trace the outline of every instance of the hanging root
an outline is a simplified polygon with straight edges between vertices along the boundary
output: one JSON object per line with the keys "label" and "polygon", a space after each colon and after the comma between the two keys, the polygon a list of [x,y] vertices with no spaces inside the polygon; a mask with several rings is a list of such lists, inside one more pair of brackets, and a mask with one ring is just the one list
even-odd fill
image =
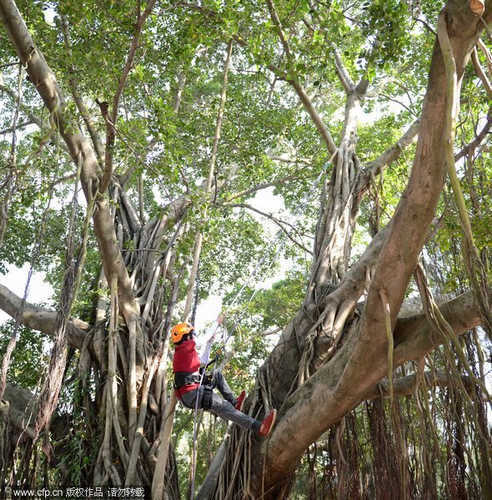
{"label": "hanging root", "polygon": [[[445,152],[445,158],[452,187],[461,222],[461,226],[464,239],[463,250],[466,269],[484,320],[483,326],[492,342],[492,319],[488,300],[486,271],[480,257],[478,250],[475,245],[470,221],[460,183],[456,172],[453,147],[455,131],[455,123],[459,108],[456,66],[451,45],[447,31],[445,13],[441,12],[438,21],[438,37],[444,61],[447,81],[446,122],[443,140]],[[473,5],[477,8],[481,7],[483,13],[483,2],[479,0],[474,0],[469,3],[473,11]]]}
{"label": "hanging root", "polygon": [[3,493],[3,485],[6,485],[5,476],[7,471],[7,467],[10,462],[9,437],[8,428],[9,420],[10,404],[8,401],[0,400],[0,493]]}
{"label": "hanging root", "polygon": [[341,442],[341,436],[343,435],[345,428],[345,418],[342,418],[339,424],[336,429],[335,438],[337,449],[341,462],[346,466],[347,466],[347,462],[344,456],[342,447]]}
{"label": "hanging root", "polygon": [[[465,355],[459,340],[454,331],[442,314],[439,308],[435,302],[431,292],[428,286],[424,271],[420,263],[415,270],[415,277],[423,303],[425,315],[435,330],[445,341],[443,345],[449,352],[449,341],[451,342],[460,361],[464,367],[472,381],[481,389],[489,401],[492,401],[484,382],[475,376]],[[457,380],[461,381],[463,391],[467,395],[468,393],[463,385],[462,378],[459,373],[456,373]],[[449,357],[453,357],[452,352]]]}
{"label": "hanging root", "polygon": [[388,342],[387,358],[388,368],[388,385],[389,389],[390,403],[391,407],[393,407],[393,361],[394,341],[391,324],[391,319],[390,308],[388,298],[385,290],[380,288],[379,293],[383,305],[385,318],[385,324],[386,334]]}
{"label": "hanging root", "polygon": [[[88,237],[89,223],[86,215],[86,223],[83,228],[80,247],[77,260],[75,257],[75,249],[74,234],[78,188],[81,171],[81,161],[78,162],[76,178],[71,205],[71,214],[66,242],[67,248],[65,258],[65,272],[56,323],[55,340],[50,359],[50,364],[40,396],[38,410],[34,425],[35,442],[43,429],[49,428],[50,420],[57,406],[59,393],[62,385],[67,361],[68,347],[66,332],[67,324],[77,292],[85,257],[85,250]],[[89,203],[87,214],[91,213],[91,207]],[[51,446],[47,445],[42,449],[49,450]]]}

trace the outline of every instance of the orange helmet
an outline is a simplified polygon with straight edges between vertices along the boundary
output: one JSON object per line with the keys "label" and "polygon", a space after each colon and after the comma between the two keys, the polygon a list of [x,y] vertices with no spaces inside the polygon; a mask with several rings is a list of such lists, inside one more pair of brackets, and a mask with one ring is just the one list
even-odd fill
{"label": "orange helmet", "polygon": [[179,323],[174,326],[171,330],[171,338],[174,344],[179,343],[182,339],[184,335],[188,334],[194,330],[194,328],[191,324],[184,322],[183,323]]}

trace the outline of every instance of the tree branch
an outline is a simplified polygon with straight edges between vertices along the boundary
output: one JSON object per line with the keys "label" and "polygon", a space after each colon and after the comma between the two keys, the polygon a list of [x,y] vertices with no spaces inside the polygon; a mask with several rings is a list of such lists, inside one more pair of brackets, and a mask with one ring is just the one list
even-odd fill
{"label": "tree branch", "polygon": [[479,61],[476,46],[473,50],[471,55],[474,68],[477,75],[482,82],[487,93],[489,99],[492,99],[492,86]]}
{"label": "tree branch", "polygon": [[321,135],[330,153],[334,154],[336,150],[335,144],[330,134],[317,111],[314,107],[311,100],[295,75],[292,66],[292,55],[289,46],[282,29],[281,23],[272,0],[267,0],[267,4],[269,9],[272,20],[277,29],[280,39],[288,60],[289,69],[292,75],[288,75],[287,82],[293,86],[306,110],[310,116]]}
{"label": "tree branch", "polygon": [[231,201],[240,197],[247,197],[252,194],[256,192],[269,187],[278,186],[284,184],[289,181],[304,178],[302,179],[308,178],[308,176],[292,175],[291,176],[287,176],[281,179],[276,180],[269,182],[262,183],[245,190],[235,193],[230,197],[225,200],[225,203],[229,203]]}
{"label": "tree branch", "polygon": [[292,60],[292,55],[286,38],[283,31],[282,26],[275,7],[272,0],[267,0],[267,4],[270,14],[272,20],[277,29],[280,40],[283,47],[288,60],[290,67]]}
{"label": "tree branch", "polygon": [[17,124],[15,127],[10,127],[6,129],[0,130],[0,135],[13,132],[17,130],[19,130],[25,127],[34,123],[32,120],[29,120],[29,121]]}
{"label": "tree branch", "polygon": [[[153,137],[144,148],[142,152],[138,154],[134,151],[134,156],[136,161],[129,166],[126,171],[119,175],[118,178],[120,186],[124,189],[127,183],[139,165],[146,167],[146,165],[144,162],[146,156],[149,152],[155,145],[158,141],[158,137]],[[128,143],[127,146],[131,149]]]}
{"label": "tree branch", "polygon": [[127,81],[128,75],[133,64],[136,51],[138,47],[139,40],[144,23],[150,14],[155,4],[156,0],[149,0],[143,14],[138,16],[137,23],[134,36],[132,40],[126,62],[119,80],[117,89],[113,98],[111,115],[104,113],[106,124],[105,168],[99,191],[103,194],[108,187],[111,180],[113,167],[112,166],[113,150],[115,138],[115,129],[118,112],[119,102]]}
{"label": "tree branch", "polygon": [[[56,324],[57,312],[36,306],[29,303],[25,303],[22,316],[19,319],[20,323],[29,328],[37,330],[50,336],[54,336],[56,329]],[[89,325],[83,321],[76,319],[71,319],[67,324],[67,335],[69,343],[72,347],[81,348],[87,336]],[[0,284],[0,309],[15,319],[21,308],[22,299],[12,292],[6,287]]]}
{"label": "tree branch", "polygon": [[[319,132],[328,149],[331,154],[335,153],[337,148],[332,138],[321,117],[318,113],[309,97],[297,78],[293,78],[272,64],[265,65],[280,79],[287,82],[293,86],[297,93],[305,109],[308,113]],[[272,8],[271,13],[275,13],[277,23],[274,18],[274,24],[279,28],[279,35],[285,52],[289,58],[290,48],[286,49],[288,45],[287,41],[282,31],[279,20],[271,0],[267,0],[269,8]],[[209,9],[206,9],[198,5],[185,2],[180,2],[176,5],[195,10],[200,11],[215,20],[217,19],[217,13]],[[247,48],[247,42],[236,34],[233,38],[240,46]]]}
{"label": "tree branch", "polygon": [[420,119],[416,119],[404,134],[395,144],[385,151],[376,159],[367,164],[361,177],[358,189],[361,194],[363,192],[368,188],[373,177],[380,174],[384,168],[399,158],[402,152],[412,143],[416,141],[420,126]]}
{"label": "tree branch", "polygon": [[281,162],[288,163],[298,164],[299,163],[307,165],[312,165],[312,161],[306,158],[288,158],[277,156],[270,156],[270,159]]}
{"label": "tree branch", "polygon": [[[102,166],[103,147],[95,130],[94,125],[90,116],[88,110],[79,94],[75,78],[73,76],[75,73],[75,69],[72,64],[71,71],[71,75],[68,80],[70,85],[72,96],[85,124],[91,138],[100,166]],[[64,37],[65,44],[69,57],[72,58],[72,52],[71,41],[66,16],[61,16],[61,25]]]}
{"label": "tree branch", "polygon": [[[395,366],[401,365],[404,361],[420,359],[444,341],[437,335],[433,327],[427,320],[424,313],[405,318],[398,318],[394,330],[395,347],[394,358]],[[457,336],[481,324],[480,310],[472,292],[470,291],[440,305],[439,308],[444,317],[454,331]],[[492,289],[488,288],[489,301],[492,296]]]}
{"label": "tree branch", "polygon": [[298,232],[296,228],[291,224],[285,221],[281,221],[272,215],[261,211],[250,205],[238,203],[239,204],[230,204],[226,206],[233,207],[246,208],[259,214],[267,218],[276,224],[286,235],[293,243],[299,247],[304,251],[312,255],[312,251],[308,249],[301,243],[294,239],[289,232],[285,229],[284,224],[289,226],[296,232]]}
{"label": "tree branch", "polygon": [[336,72],[343,86],[346,93],[349,94],[353,92],[355,87],[354,83],[350,77],[341,59],[338,49],[333,45],[332,48],[335,58],[335,66]]}
{"label": "tree branch", "polygon": [[313,104],[311,100],[301,85],[297,80],[294,80],[289,82],[293,86],[297,93],[304,107],[308,113],[323,139],[327,147],[329,152],[333,155],[337,150],[337,148],[332,137],[330,133],[326,127],[321,117],[318,113]]}
{"label": "tree branch", "polygon": [[484,126],[475,139],[461,149],[461,151],[455,155],[455,161],[457,161],[463,157],[463,156],[467,155],[472,152],[479,146],[489,133],[492,123],[492,108],[490,108],[487,116],[487,120]]}
{"label": "tree branch", "polygon": [[[420,376],[416,373],[396,379],[393,383],[393,394],[396,396],[407,396],[414,395],[418,385]],[[446,372],[442,371],[433,372],[427,371],[421,376],[425,381],[426,387],[432,387],[436,386],[447,387],[452,387],[456,385],[456,380]],[[366,395],[366,399],[369,400],[376,399],[382,397],[384,398],[389,396],[388,388],[388,384],[386,381],[382,381],[375,386],[371,392]],[[469,386],[472,382],[469,376],[462,376],[463,383]]]}
{"label": "tree branch", "polygon": [[[28,107],[21,103],[20,106],[21,111],[28,117],[31,122],[35,124],[41,129],[43,128],[43,124],[41,120],[33,114],[31,110]],[[6,93],[12,100],[17,101],[18,97],[16,93],[7,86],[0,83],[0,91]]]}
{"label": "tree branch", "polygon": [[477,44],[478,46],[481,50],[486,58],[488,70],[492,75],[492,56],[490,52],[481,39],[478,39]]}

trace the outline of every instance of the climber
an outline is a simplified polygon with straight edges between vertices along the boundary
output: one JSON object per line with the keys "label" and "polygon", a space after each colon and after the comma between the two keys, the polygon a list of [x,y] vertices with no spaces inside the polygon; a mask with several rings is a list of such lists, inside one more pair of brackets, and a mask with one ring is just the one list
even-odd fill
{"label": "climber", "polygon": [[[195,334],[194,327],[187,323],[180,323],[171,328],[171,339],[175,347],[173,362],[176,395],[185,407],[192,409],[196,408],[198,396],[198,408],[202,408],[222,418],[233,422],[248,430],[252,430],[261,437],[266,437],[270,432],[274,424],[276,416],[276,409],[271,410],[263,421],[259,421],[241,412],[243,402],[246,394],[243,390],[236,400],[222,373],[216,369],[211,376],[204,375],[202,385],[200,385],[202,370],[206,370],[207,363],[214,334],[208,340],[201,356],[198,355],[194,338]],[[220,315],[216,322],[221,326],[223,319],[223,315]],[[212,391],[216,386],[223,398]]]}

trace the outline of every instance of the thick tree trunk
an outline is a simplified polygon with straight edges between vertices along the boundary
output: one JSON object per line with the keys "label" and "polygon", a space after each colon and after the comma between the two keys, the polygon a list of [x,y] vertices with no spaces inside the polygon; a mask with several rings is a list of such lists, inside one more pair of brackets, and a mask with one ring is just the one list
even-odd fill
{"label": "thick tree trunk", "polygon": [[319,295],[326,294],[326,287],[335,287],[344,276],[350,259],[351,245],[360,199],[356,190],[360,173],[360,164],[355,152],[357,137],[357,126],[360,116],[361,103],[367,88],[367,83],[364,79],[358,86],[354,86],[349,90],[345,112],[345,120],[340,145],[333,157],[333,167],[330,180],[325,184],[321,209],[315,238],[313,264],[311,272],[310,286],[308,292],[313,294],[312,301],[316,304]]}

